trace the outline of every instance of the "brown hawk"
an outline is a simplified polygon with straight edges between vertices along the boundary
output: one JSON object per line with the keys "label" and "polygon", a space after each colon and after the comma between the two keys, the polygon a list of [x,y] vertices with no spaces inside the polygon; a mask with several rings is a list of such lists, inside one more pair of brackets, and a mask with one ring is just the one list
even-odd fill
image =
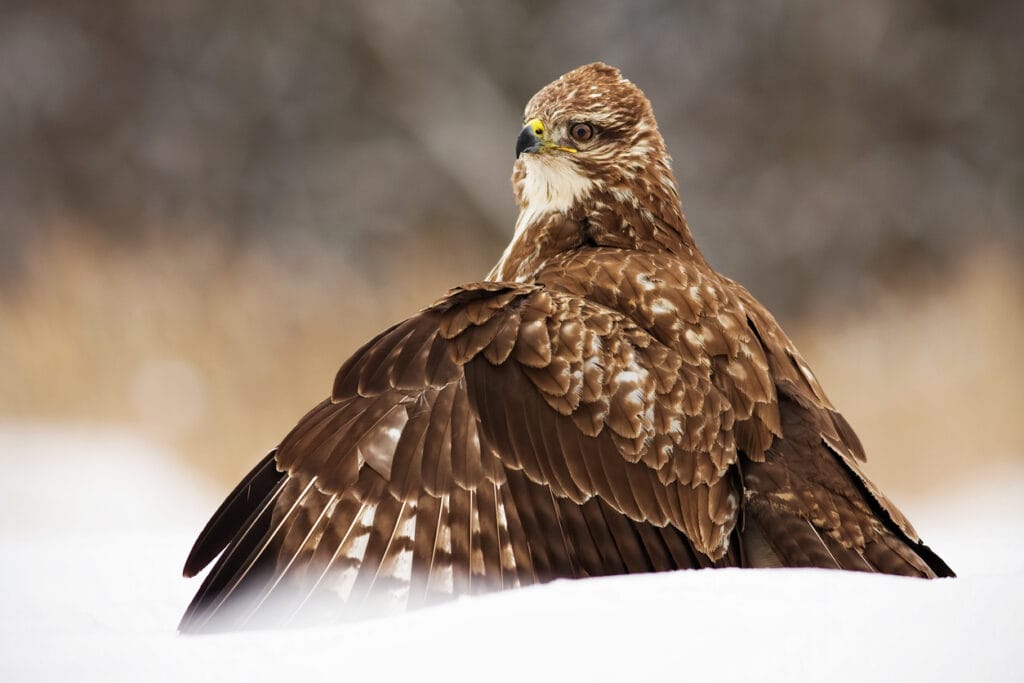
{"label": "brown hawk", "polygon": [[517,144],[513,183],[520,211],[512,241],[485,281],[458,287],[430,307],[374,337],[341,366],[330,397],[310,411],[230,494],[197,538],[183,572],[192,577],[219,555],[179,626],[184,632],[335,618],[412,607],[457,595],[541,583],[552,579],[705,567],[821,567],[924,577],[953,576],[948,566],[920,540],[910,523],[861,471],[862,446],[772,315],[740,285],[712,270],[696,247],[682,213],[669,158],[646,96],[614,68],[598,63],[575,69],[531,98]]}

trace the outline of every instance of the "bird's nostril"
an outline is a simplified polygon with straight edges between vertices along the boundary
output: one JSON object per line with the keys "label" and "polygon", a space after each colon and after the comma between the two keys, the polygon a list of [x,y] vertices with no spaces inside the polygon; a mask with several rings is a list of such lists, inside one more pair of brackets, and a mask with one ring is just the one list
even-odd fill
{"label": "bird's nostril", "polygon": [[535,128],[527,125],[521,132],[517,139],[515,153],[517,158],[524,152],[535,148],[540,137]]}

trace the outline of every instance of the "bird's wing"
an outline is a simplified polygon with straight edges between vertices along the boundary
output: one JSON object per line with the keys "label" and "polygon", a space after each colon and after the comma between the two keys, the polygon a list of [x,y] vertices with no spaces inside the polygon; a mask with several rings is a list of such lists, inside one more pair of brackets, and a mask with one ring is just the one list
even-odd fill
{"label": "bird's wing", "polygon": [[754,534],[770,546],[783,565],[825,567],[926,577],[953,576],[952,570],[922,541],[908,520],[864,473],[859,465],[866,460],[861,442],[846,420],[832,405],[811,370],[771,314],[742,287],[732,282],[733,289],[762,348],[777,392],[782,435],[774,440],[764,457],[743,462],[743,478],[746,526],[744,540]]}
{"label": "bird's wing", "polygon": [[[196,573],[223,550],[182,620],[182,631],[227,628],[299,618],[328,604],[343,604],[345,613],[419,605],[444,596],[535,583],[555,578],[690,567],[737,561],[727,548],[739,509],[738,480],[731,466],[713,459],[726,402],[713,386],[688,370],[687,361],[619,313],[574,296],[533,285],[482,283],[457,289],[433,306],[380,334],[355,353],[338,372],[331,398],[314,408],[227,499],[198,539],[185,566],[186,576]],[[697,455],[681,445],[680,422],[710,421],[700,433],[705,446]],[[321,591],[341,598],[333,603],[309,599]]]}
{"label": "bird's wing", "polygon": [[[860,470],[865,452],[852,428],[826,397],[815,376],[770,313],[740,285],[695,263],[663,253],[597,249],[580,249],[558,256],[537,279],[622,313],[683,357],[682,372],[688,373],[683,385],[711,387],[692,394],[703,402],[693,418],[686,418],[672,464],[697,463],[693,471],[700,475],[700,463],[736,464],[742,474],[743,522],[740,538],[743,565],[814,566],[877,571],[918,576],[951,575],[951,570],[919,538],[907,519]],[[718,444],[701,444],[698,436],[715,434]],[[679,474],[685,482],[691,479],[684,466]]]}

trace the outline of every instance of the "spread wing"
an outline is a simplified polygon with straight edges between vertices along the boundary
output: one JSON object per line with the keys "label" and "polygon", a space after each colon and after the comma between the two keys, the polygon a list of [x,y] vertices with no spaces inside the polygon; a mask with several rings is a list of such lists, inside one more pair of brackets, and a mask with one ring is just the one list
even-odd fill
{"label": "spread wing", "polygon": [[859,463],[866,460],[862,445],[850,425],[830,402],[815,376],[771,314],[741,286],[729,281],[752,331],[757,337],[776,388],[782,435],[775,439],[763,458],[746,460],[743,469],[745,528],[743,538],[748,556],[758,547],[767,546],[776,561],[783,566],[813,566],[924,577],[955,576],[949,566],[922,541],[906,517],[864,474]]}
{"label": "spread wing", "polygon": [[387,330],[360,349],[339,370],[331,397],[312,410],[230,495],[202,532],[185,565],[185,575],[193,575],[220,554],[182,620],[181,630],[195,631],[357,614],[420,605],[454,595],[574,577],[739,563],[737,543],[730,547],[739,511],[739,483],[734,469],[728,400],[707,378],[705,358],[681,356],[614,310],[540,286],[483,283],[458,289],[422,313]]}

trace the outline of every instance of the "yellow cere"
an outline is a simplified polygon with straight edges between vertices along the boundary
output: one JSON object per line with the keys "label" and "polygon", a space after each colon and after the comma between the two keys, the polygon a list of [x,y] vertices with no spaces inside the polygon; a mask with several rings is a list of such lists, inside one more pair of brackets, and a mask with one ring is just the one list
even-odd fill
{"label": "yellow cere", "polygon": [[531,128],[535,136],[541,140],[544,148],[563,151],[573,153],[578,153],[577,149],[570,147],[557,145],[544,137],[545,127],[540,119],[535,118],[528,121],[526,125]]}

